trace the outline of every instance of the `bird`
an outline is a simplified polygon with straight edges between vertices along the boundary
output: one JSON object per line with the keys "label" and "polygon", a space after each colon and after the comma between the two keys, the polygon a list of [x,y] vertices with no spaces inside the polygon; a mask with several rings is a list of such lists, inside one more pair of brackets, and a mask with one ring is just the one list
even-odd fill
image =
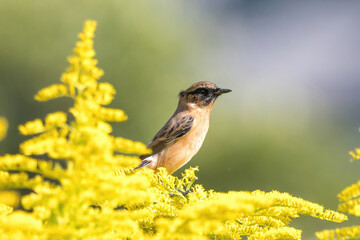
{"label": "bird", "polygon": [[145,167],[156,170],[161,167],[165,168],[169,174],[173,173],[192,159],[194,155],[198,152],[203,143],[209,128],[209,117],[216,99],[221,95],[233,91],[229,89],[220,88],[214,83],[207,81],[200,81],[195,83],[185,90],[180,91],[178,105],[173,115],[159,131],[147,146],[153,153],[140,156],[141,162],[134,170]]}

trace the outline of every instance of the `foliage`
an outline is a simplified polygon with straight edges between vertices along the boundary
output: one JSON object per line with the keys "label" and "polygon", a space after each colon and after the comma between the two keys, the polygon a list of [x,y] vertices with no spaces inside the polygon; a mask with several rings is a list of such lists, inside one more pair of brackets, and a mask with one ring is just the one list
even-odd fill
{"label": "foliage", "polygon": [[78,34],[80,39],[74,50],[75,55],[68,58],[70,65],[61,78],[62,83],[52,85],[41,90],[36,94],[35,100],[44,101],[59,97],[71,97],[75,103],[69,110],[69,114],[62,112],[49,113],[44,120],[38,119],[23,124],[18,128],[23,135],[36,135],[20,145],[21,154],[0,157],[0,190],[19,189],[31,189],[31,193],[22,197],[21,202],[25,211],[16,210],[5,204],[0,204],[0,233],[3,239],[172,239],[241,239],[243,235],[250,239],[301,239],[301,230],[288,226],[292,218],[307,215],[330,221],[341,222],[348,218],[344,215],[330,210],[326,210],[320,205],[294,197],[287,193],[254,191],[249,193],[244,191],[223,193],[206,190],[199,184],[195,184],[197,168],[188,168],[180,179],[168,174],[164,168],[155,172],[147,168],[136,171],[131,170],[139,163],[139,159],[133,155],[150,153],[144,144],[119,137],[111,136],[112,128],[108,121],[123,121],[128,118],[122,110],[103,107],[110,104],[115,94],[115,90],[111,84],[97,82],[104,73],[98,68],[93,47],[93,40],[96,23],[92,21],[86,21],[83,33]]}

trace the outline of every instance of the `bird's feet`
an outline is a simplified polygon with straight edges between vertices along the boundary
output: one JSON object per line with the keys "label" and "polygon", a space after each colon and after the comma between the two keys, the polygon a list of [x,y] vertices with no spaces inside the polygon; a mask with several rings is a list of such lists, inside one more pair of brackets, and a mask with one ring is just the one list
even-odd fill
{"label": "bird's feet", "polygon": [[182,194],[184,196],[185,196],[189,193],[191,193],[193,192],[189,189],[185,191],[183,191],[179,189],[176,188],[176,190]]}

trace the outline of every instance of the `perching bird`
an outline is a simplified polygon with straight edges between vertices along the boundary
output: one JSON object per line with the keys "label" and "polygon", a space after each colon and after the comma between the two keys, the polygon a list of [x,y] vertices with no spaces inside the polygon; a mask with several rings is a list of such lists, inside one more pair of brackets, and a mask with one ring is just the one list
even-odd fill
{"label": "perching bird", "polygon": [[136,169],[144,167],[155,169],[162,167],[166,168],[170,174],[177,170],[189,161],[199,150],[206,136],[209,126],[209,117],[215,101],[220,94],[231,92],[231,90],[219,88],[216,84],[206,81],[202,81],[194,84],[184,91],[180,91],[178,107],[173,115],[154,137],[147,147],[152,149],[152,154],[139,156],[143,160]]}

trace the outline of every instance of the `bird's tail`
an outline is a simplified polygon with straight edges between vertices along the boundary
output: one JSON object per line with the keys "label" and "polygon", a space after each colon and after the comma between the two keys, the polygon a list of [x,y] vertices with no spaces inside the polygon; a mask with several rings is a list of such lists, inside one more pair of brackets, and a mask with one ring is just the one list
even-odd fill
{"label": "bird's tail", "polygon": [[132,170],[137,170],[137,169],[145,167],[151,163],[151,160],[141,160],[143,161],[139,164],[140,165]]}

